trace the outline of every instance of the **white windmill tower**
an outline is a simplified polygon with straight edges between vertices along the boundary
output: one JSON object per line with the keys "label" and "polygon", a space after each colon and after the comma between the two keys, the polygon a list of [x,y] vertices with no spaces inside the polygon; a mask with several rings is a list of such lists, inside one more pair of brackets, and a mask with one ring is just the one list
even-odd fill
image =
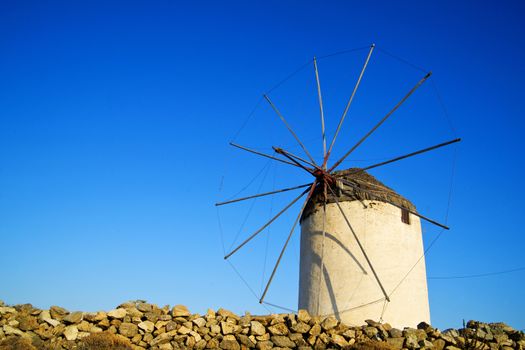
{"label": "white windmill tower", "polygon": [[320,110],[323,141],[323,161],[317,163],[279,110],[266,94],[264,97],[303,150],[308,159],[303,158],[279,147],[272,147],[279,156],[266,154],[231,142],[234,147],[302,169],[313,177],[313,182],[218,203],[222,205],[304,188],[302,193],[225,256],[226,260],[262,232],[293,205],[306,195],[304,201],[279,255],[259,301],[263,302],[296,227],[300,222],[301,233],[299,291],[298,308],[308,310],[311,314],[324,316],[333,315],[345,323],[361,325],[367,319],[380,319],[396,326],[414,326],[423,321],[430,322],[426,275],[420,219],[445,229],[448,227],[418,213],[412,203],[370,175],[367,170],[378,167],[436,149],[460,141],[456,139],[426,148],[370,166],[337,171],[338,166],[376,130],[430,77],[431,73],[426,74],[387,114],[335,163],[328,165],[337,137],[360,84],[375,46],[372,45],[331,142],[327,148],[325,133],[325,122],[322,97],[316,58],[313,59]]}

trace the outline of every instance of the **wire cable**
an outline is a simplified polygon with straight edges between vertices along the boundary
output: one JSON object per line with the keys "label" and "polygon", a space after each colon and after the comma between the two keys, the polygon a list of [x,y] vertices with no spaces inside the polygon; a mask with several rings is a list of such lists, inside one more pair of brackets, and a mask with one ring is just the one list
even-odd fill
{"label": "wire cable", "polygon": [[405,64],[411,67],[416,70],[426,73],[429,71],[425,69],[408,61],[407,60],[396,55],[386,50],[381,47],[376,46],[376,47],[380,52]]}
{"label": "wire cable", "polygon": [[255,113],[258,109],[263,99],[262,95],[258,100],[255,106],[249,114],[245,119],[241,126],[235,133],[231,140],[231,142],[234,142],[241,132],[245,129],[249,122],[251,120]]}
{"label": "wire cable", "polygon": [[432,76],[430,80],[438,101],[442,109],[445,116],[450,129],[454,137],[458,137],[457,136],[456,130],[453,124],[450,116],[442,98],[442,97],[433,77]]}
{"label": "wire cable", "polygon": [[263,301],[263,305],[265,304],[273,307],[279,309],[290,312],[295,313],[297,313],[297,310],[292,309],[281,306],[265,301]]}
{"label": "wire cable", "polygon": [[271,88],[270,89],[266,91],[265,95],[269,94],[273,91],[289,80],[304,69],[311,64],[313,64],[313,59],[310,59],[310,60],[302,65],[287,76]]}
{"label": "wire cable", "polygon": [[[259,299],[258,295],[255,292],[250,286],[248,282],[246,280],[235,267],[231,261],[227,260],[226,260],[231,268],[233,269],[238,276],[250,291],[254,296],[257,299]],[[271,313],[271,309],[270,311],[266,306],[263,305],[264,308],[270,313]]]}
{"label": "wire cable", "polygon": [[[241,226],[240,226],[236,235],[229,248],[229,250],[231,250],[237,241],[245,226],[259,198],[254,198],[251,202],[248,211],[243,220]],[[264,184],[265,181],[272,164],[271,160],[269,160],[265,167],[267,171],[265,171],[262,179],[257,190],[257,193],[261,192],[261,189]]]}
{"label": "wire cable", "polygon": [[340,51],[333,53],[320,56],[317,57],[318,62],[319,60],[331,57],[345,54],[359,51],[367,49],[371,48],[370,47],[370,45],[367,45],[367,46]]}
{"label": "wire cable", "polygon": [[463,279],[486,277],[499,275],[512,273],[521,271],[525,271],[525,267],[520,267],[518,268],[512,269],[494,272],[483,273],[479,274],[462,275],[454,276],[446,276],[428,277],[428,279],[439,280]]}

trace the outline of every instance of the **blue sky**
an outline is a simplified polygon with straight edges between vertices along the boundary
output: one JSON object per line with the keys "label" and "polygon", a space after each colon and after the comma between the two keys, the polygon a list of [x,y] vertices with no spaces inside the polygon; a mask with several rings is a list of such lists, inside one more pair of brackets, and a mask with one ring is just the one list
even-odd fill
{"label": "blue sky", "polygon": [[[489,273],[524,267],[522,218],[523,138],[525,35],[523,1],[424,1],[382,2],[333,1],[195,2],[23,2],[0,3],[0,264],[2,271],[0,298],[10,304],[31,302],[40,308],[58,304],[73,310],[109,309],[128,299],[144,299],[159,304],[187,304],[195,313],[222,306],[240,312],[267,313],[221,256],[234,240],[250,205],[218,210],[212,205],[244,188],[246,193],[305,181],[301,174],[232,149],[227,144],[231,140],[263,150],[278,142],[295,147],[276,117],[268,117],[268,105],[257,104],[261,95],[313,57],[378,44],[371,63],[336,147],[340,156],[425,73],[384,53],[389,52],[434,73],[430,81],[345,164],[354,167],[462,136],[462,144],[373,173],[413,201],[423,213],[448,222],[453,230],[441,234],[427,256],[428,277],[447,277]],[[524,271],[481,278],[428,280],[433,324],[442,328],[460,326],[463,319],[506,322],[519,329],[524,329]],[[290,120],[307,143],[320,154],[319,120],[310,65],[269,94],[284,111],[305,111],[304,120],[290,113]],[[327,132],[331,134],[366,53],[366,49],[318,60],[327,106]],[[232,262],[257,294],[260,288],[261,265],[266,274],[293,218],[292,214],[263,236]],[[270,294],[271,301],[293,309],[297,293],[297,233]],[[255,206],[241,237],[287,201],[286,195]],[[439,234],[439,230],[424,226],[426,246]]]}

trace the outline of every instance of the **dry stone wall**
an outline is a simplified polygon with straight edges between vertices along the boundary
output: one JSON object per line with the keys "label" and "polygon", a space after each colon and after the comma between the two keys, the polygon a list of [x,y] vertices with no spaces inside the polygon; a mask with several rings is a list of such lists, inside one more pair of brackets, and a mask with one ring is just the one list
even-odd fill
{"label": "dry stone wall", "polygon": [[265,350],[274,349],[351,349],[366,342],[373,342],[385,349],[417,349],[448,350],[465,349],[496,350],[525,349],[525,334],[502,323],[484,323],[469,321],[465,328],[457,330],[452,329],[441,331],[425,323],[420,323],[417,329],[407,328],[402,330],[370,320],[360,327],[349,327],[331,317],[325,318],[312,317],[302,309],[296,314],[277,314],[261,316],[244,315],[239,316],[225,309],[209,310],[205,315],[193,314],[183,305],[161,307],[141,301],[127,302],[108,312],[72,312],[54,305],[48,310],[40,310],[29,304],[9,306],[0,301],[0,340],[11,337],[27,338],[39,349],[76,349],[81,341],[93,333],[108,332],[129,340],[133,349],[160,349],[164,350],[185,349],[221,349],[230,350],[253,349]]}

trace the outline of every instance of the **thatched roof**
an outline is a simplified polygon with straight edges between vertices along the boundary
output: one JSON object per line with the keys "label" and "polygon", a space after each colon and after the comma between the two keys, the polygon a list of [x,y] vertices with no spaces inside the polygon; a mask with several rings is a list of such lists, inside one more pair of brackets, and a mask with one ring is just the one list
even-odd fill
{"label": "thatched roof", "polygon": [[[389,201],[409,210],[416,211],[415,207],[411,202],[388,187],[367,172],[359,168],[350,168],[350,169],[334,172],[333,175],[339,179],[343,179],[353,184],[355,187],[343,184],[339,180],[337,189],[333,190],[336,191],[338,202],[359,200]],[[301,221],[320,208],[319,204],[323,202],[324,195],[321,185],[315,191],[312,197],[308,203],[302,216]],[[327,203],[335,203],[334,195],[328,190]]]}

